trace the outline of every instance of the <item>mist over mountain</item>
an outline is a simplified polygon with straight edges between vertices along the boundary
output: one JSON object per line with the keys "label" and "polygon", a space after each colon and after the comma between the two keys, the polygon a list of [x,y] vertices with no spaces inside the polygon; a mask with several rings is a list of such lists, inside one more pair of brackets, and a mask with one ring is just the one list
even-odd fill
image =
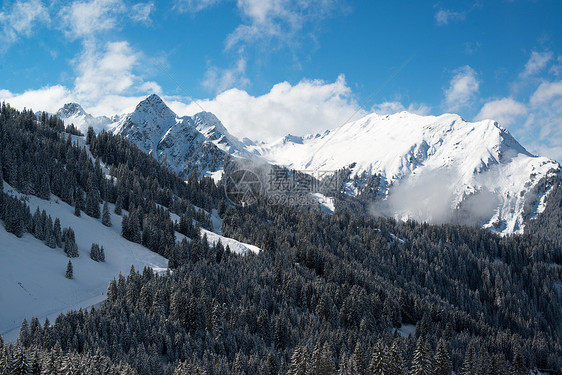
{"label": "mist over mountain", "polygon": [[[0,270],[0,370],[4,373],[78,373],[159,375],[208,374],[309,374],[358,373],[393,368],[399,373],[428,374],[434,365],[442,374],[469,373],[476,367],[489,374],[561,373],[562,302],[560,200],[562,188],[555,171],[537,186],[547,192],[540,204],[546,208],[519,235],[501,236],[489,230],[445,222],[439,225],[391,219],[375,212],[395,200],[414,212],[419,200],[444,198],[452,177],[433,167],[433,158],[464,129],[459,149],[474,131],[491,139],[483,148],[500,145],[477,172],[483,174],[500,167],[508,171],[530,164],[540,173],[542,159],[531,155],[495,123],[461,124],[457,116],[433,118],[418,135],[412,127],[408,140],[389,141],[401,154],[400,142],[407,144],[421,136],[428,145],[410,155],[422,160],[409,174],[420,173],[420,187],[398,177],[385,187],[383,173],[350,177],[361,159],[325,178],[341,183],[332,198],[327,189],[303,192],[314,198],[295,205],[291,190],[281,202],[228,181],[237,175],[260,177],[262,172],[289,177],[299,192],[308,180],[303,172],[265,163],[269,145],[232,140],[215,116],[205,113],[179,119],[158,97],[150,97],[111,129],[81,134],[56,116],[16,110],[3,103],[0,109]],[[323,157],[321,144],[354,150],[347,138],[358,148],[362,143],[349,131],[340,139],[336,130],[319,135],[286,137],[276,146],[295,162]],[[191,135],[200,148],[213,147],[224,161],[213,173],[189,163],[182,178],[171,169],[167,158],[182,150],[176,142],[166,144],[170,133]],[[485,215],[499,198],[491,191],[466,197],[456,214]],[[356,125],[364,138],[383,132],[385,117],[372,115]],[[452,152],[447,160],[451,166],[474,165],[479,154]],[[316,198],[331,198],[335,209],[327,210]],[[242,202],[235,200],[229,187],[241,188]],[[328,160],[307,165],[321,171]],[[299,148],[312,146],[315,152],[302,153]],[[410,165],[402,158],[397,166]],[[430,199],[427,186],[435,191]]]}
{"label": "mist over mountain", "polygon": [[422,116],[404,112],[388,115],[372,114],[323,133],[300,136],[288,135],[276,141],[268,143],[241,140],[230,134],[217,117],[208,112],[180,117],[171,110],[159,96],[151,95],[139,103],[133,112],[110,122],[108,117],[92,118],[78,104],[67,104],[59,112],[66,119],[80,119],[82,128],[87,125],[96,129],[105,128],[125,137],[186,179],[193,169],[201,176],[212,176],[217,182],[222,177],[226,158],[248,160],[259,165],[273,165],[321,176],[338,175],[343,194],[370,200],[368,210],[371,214],[436,223],[455,222],[485,227],[501,233],[515,233],[523,230],[526,221],[544,210],[544,199],[560,175],[560,166],[556,161],[530,154],[508,131],[492,119],[471,123],[454,114],[438,116]]}

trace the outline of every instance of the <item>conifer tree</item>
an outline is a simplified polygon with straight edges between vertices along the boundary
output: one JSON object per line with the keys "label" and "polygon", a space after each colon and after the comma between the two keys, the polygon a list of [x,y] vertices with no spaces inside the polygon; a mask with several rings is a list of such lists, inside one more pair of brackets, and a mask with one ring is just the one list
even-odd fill
{"label": "conifer tree", "polygon": [[83,204],[83,194],[80,188],[79,188],[75,190],[74,203],[75,210],[74,212],[75,216],[80,217]]}
{"label": "conifer tree", "polygon": [[111,227],[112,225],[111,221],[111,217],[109,209],[109,206],[107,201],[105,201],[103,207],[102,220],[102,224],[108,227]]}
{"label": "conifer tree", "polygon": [[310,355],[309,348],[305,345],[298,345],[294,351],[290,362],[288,371],[286,375],[307,375],[308,371],[308,363]]}
{"label": "conifer tree", "polygon": [[344,351],[342,355],[341,355],[337,374],[340,375],[349,375],[350,372],[348,362],[347,357],[345,352]]}
{"label": "conifer tree", "polygon": [[53,231],[54,236],[57,248],[58,247],[62,247],[62,235],[61,226],[59,218],[56,218],[54,222]]}
{"label": "conifer tree", "polygon": [[390,353],[388,360],[389,368],[388,375],[405,375],[405,369],[404,360],[402,354],[402,350],[400,346],[400,342],[398,338],[394,340],[391,346]]}
{"label": "conifer tree", "polygon": [[476,375],[476,355],[473,341],[471,341],[466,351],[462,369],[461,371],[461,375]]}
{"label": "conifer tree", "polygon": [[332,351],[328,342],[325,342],[323,346],[320,346],[320,342],[316,344],[312,354],[309,374],[314,375],[330,375],[334,374],[335,370],[335,366],[333,360],[333,356]]}
{"label": "conifer tree", "polygon": [[99,261],[101,262],[105,262],[105,257],[104,248],[105,247],[101,246],[99,252]]}
{"label": "conifer tree", "polygon": [[411,372],[412,375],[429,375],[433,373],[432,364],[432,360],[430,351],[428,346],[425,342],[421,336],[417,342],[416,347],[414,352],[414,356],[412,361]]}
{"label": "conifer tree", "polygon": [[354,351],[350,357],[349,362],[350,371],[355,374],[360,375],[366,375],[367,371],[366,359],[362,348],[360,342],[357,342]]}
{"label": "conifer tree", "polygon": [[90,251],[90,258],[95,261],[98,262],[100,261],[100,249],[98,244],[96,243],[92,243]]}
{"label": "conifer tree", "polygon": [[120,215],[122,214],[123,202],[123,198],[121,193],[118,193],[114,209],[114,213],[118,215]]}
{"label": "conifer tree", "polygon": [[452,368],[451,367],[451,360],[445,343],[443,339],[440,339],[437,348],[435,358],[435,375],[451,375]]}
{"label": "conifer tree", "polygon": [[100,214],[99,201],[100,200],[99,193],[98,189],[94,187],[91,187],[87,194],[86,201],[86,214],[94,218],[100,218]]}
{"label": "conifer tree", "polygon": [[75,236],[73,229],[69,227],[65,229],[64,234],[64,251],[67,255],[70,258],[77,257],[79,256],[78,247],[76,243]]}
{"label": "conifer tree", "polygon": [[524,364],[523,359],[520,348],[517,348],[514,355],[513,364],[513,370],[512,374],[515,375],[524,375],[528,373],[526,369]]}
{"label": "conifer tree", "polygon": [[69,279],[73,279],[73,266],[71,260],[69,260],[67,266],[66,270],[65,277]]}
{"label": "conifer tree", "polygon": [[370,363],[369,369],[372,375],[386,375],[389,368],[389,364],[385,346],[380,339],[375,346]]}
{"label": "conifer tree", "polygon": [[31,375],[31,364],[28,355],[27,350],[23,347],[22,343],[18,341],[14,349],[14,353],[10,367],[12,371],[8,374],[15,375]]}

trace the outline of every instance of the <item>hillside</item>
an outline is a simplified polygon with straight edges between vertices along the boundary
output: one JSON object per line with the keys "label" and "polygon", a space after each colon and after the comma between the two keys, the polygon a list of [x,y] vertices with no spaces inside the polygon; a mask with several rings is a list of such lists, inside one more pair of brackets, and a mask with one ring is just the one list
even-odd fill
{"label": "hillside", "polygon": [[[452,113],[439,116],[421,116],[405,112],[388,115],[373,114],[320,134],[300,136],[289,135],[272,143],[241,141],[231,135],[220,121],[212,113],[204,112],[191,116],[178,117],[157,95],[152,95],[139,103],[134,112],[107,126],[115,134],[121,135],[186,179],[193,169],[201,176],[211,176],[218,182],[224,173],[225,161],[232,157],[240,161],[249,160],[245,167],[259,171],[274,165],[310,174],[317,178],[327,177],[338,182],[342,192],[349,196],[362,198],[370,214],[437,223],[453,222],[484,227],[500,233],[522,233],[526,222],[544,210],[545,197],[560,177],[560,166],[556,161],[530,154],[508,131],[492,120],[471,123]],[[333,194],[321,200],[332,201],[337,194]],[[266,172],[261,182],[266,187],[267,179]]]}
{"label": "hillside", "polygon": [[[447,373],[466,373],[477,366],[494,375],[509,373],[520,375],[539,370],[559,374],[562,366],[562,251],[547,233],[503,236],[478,228],[447,224],[439,226],[367,215],[344,209],[326,215],[317,207],[276,203],[258,193],[253,204],[244,206],[230,203],[223,189],[208,177],[198,178],[194,169],[185,181],[121,136],[102,131],[96,135],[90,130],[84,138],[66,134],[59,118],[42,116],[39,122],[31,111],[18,112],[3,104],[0,114],[1,171],[5,184],[0,213],[6,241],[20,251],[0,247],[0,260],[14,267],[4,275],[15,303],[9,300],[1,305],[28,314],[19,302],[34,304],[33,294],[42,292],[35,282],[45,268],[48,281],[40,285],[65,290],[73,296],[55,301],[69,308],[75,301],[91,305],[101,295],[95,290],[84,288],[84,299],[74,294],[73,287],[105,267],[117,270],[119,251],[110,250],[114,244],[138,249],[137,260],[141,263],[156,265],[147,254],[158,254],[167,259],[170,272],[159,274],[147,267],[109,281],[106,300],[93,309],[67,312],[45,327],[36,318],[22,323],[16,346],[4,345],[0,355],[0,366],[10,369],[31,367],[31,358],[37,371],[91,367],[93,361],[110,361],[98,372],[109,375],[109,365],[127,367],[127,374],[152,375],[202,373],[268,374],[321,373],[366,374],[368,369],[396,366],[397,374],[433,363]],[[94,239],[108,249],[105,264],[86,258],[82,247]],[[76,264],[73,280],[63,277],[67,258]],[[38,204],[65,222],[57,228],[57,220],[30,208]],[[41,262],[48,253],[47,268],[20,257],[27,252]],[[117,227],[98,229],[108,218],[121,223],[120,235]],[[76,230],[62,229],[65,225],[76,226]],[[12,196],[26,195],[24,201]]]}
{"label": "hillside", "polygon": [[[521,232],[527,219],[544,210],[544,199],[560,172],[560,165],[555,161],[532,155],[512,137],[510,133],[492,120],[469,123],[456,115],[422,116],[403,112],[392,115],[370,115],[322,134],[299,137],[289,136],[273,143],[251,148],[271,163],[306,171],[334,171],[347,168],[349,173],[344,183],[345,193],[357,196],[370,189],[375,189],[379,198],[372,206],[372,213],[436,223],[450,222],[455,216],[455,211],[461,210],[470,222],[504,233]],[[377,186],[370,186],[375,175]]]}

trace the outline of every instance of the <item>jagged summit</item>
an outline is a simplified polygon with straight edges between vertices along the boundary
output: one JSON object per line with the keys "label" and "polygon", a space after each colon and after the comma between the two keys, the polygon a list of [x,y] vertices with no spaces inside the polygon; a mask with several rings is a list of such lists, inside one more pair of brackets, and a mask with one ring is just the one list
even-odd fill
{"label": "jagged summit", "polygon": [[287,136],[276,142],[252,147],[254,151],[271,163],[308,171],[336,171],[346,167],[349,173],[344,185],[345,192],[351,195],[361,195],[368,191],[376,191],[381,201],[382,213],[398,217],[439,222],[447,221],[452,210],[467,209],[478,223],[494,228],[500,232],[516,232],[522,230],[525,220],[540,211],[548,186],[548,181],[561,171],[558,163],[543,157],[535,157],[515,140],[508,131],[491,119],[472,123],[463,120],[459,115],[422,116],[406,112],[391,115],[371,114],[318,136],[293,137]]}
{"label": "jagged summit", "polygon": [[246,155],[245,146],[235,137],[231,135],[217,117],[209,112],[201,112],[191,116],[178,117],[157,94],[153,94],[140,102],[132,113],[112,125],[113,132],[127,137],[144,151],[150,153],[159,160],[165,163],[180,175],[187,177],[192,169],[196,169],[200,175],[210,175],[220,178],[225,156],[229,154],[237,156]]}
{"label": "jagged summit", "polygon": [[86,112],[80,104],[72,102],[64,104],[64,106],[57,111],[56,115],[62,119],[67,125],[72,124],[85,134],[89,126],[93,127],[96,132],[106,128],[112,121],[111,119],[105,116],[94,117]]}
{"label": "jagged summit", "polygon": [[[123,135],[182,176],[187,177],[194,168],[200,174],[221,178],[225,159],[228,155],[310,172],[320,171],[324,174],[344,170],[342,188],[346,194],[374,199],[377,214],[435,222],[450,222],[452,212],[461,212],[476,224],[490,227],[499,232],[510,233],[521,231],[526,220],[541,212],[553,179],[559,178],[560,166],[556,161],[532,155],[504,128],[492,120],[468,122],[458,115],[422,116],[404,111],[388,115],[372,114],[323,133],[300,136],[291,134],[269,143],[240,140],[231,134],[214,114],[204,111],[191,116],[178,117],[157,94],[153,94],[140,102],[133,112],[120,118],[108,127],[116,134]],[[69,104],[61,109],[73,121],[82,120],[84,125],[93,119],[78,105]]]}
{"label": "jagged summit", "polygon": [[73,102],[69,103],[65,103],[63,107],[58,110],[56,114],[60,117],[63,118],[68,118],[71,116],[77,115],[81,115],[86,116],[87,114],[86,113],[80,104]]}

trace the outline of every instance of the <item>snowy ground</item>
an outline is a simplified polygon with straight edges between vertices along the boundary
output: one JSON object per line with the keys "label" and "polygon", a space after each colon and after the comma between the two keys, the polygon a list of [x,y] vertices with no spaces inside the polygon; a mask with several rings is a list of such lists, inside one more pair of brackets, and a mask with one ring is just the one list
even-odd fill
{"label": "snowy ground", "polygon": [[[74,280],[65,279],[65,272],[68,259],[62,249],[51,249],[28,233],[20,239],[0,228],[0,332],[5,339],[10,340],[17,338],[21,321],[25,318],[29,321],[34,315],[42,320],[48,317],[51,322],[61,313],[74,309],[89,307],[105,299],[109,281],[121,273],[128,274],[132,264],[141,271],[146,265],[160,272],[168,267],[166,259],[140,245],[128,241],[121,237],[121,217],[112,213],[112,228],[103,226],[100,220],[89,217],[83,213],[81,217],[74,216],[74,208],[54,197],[49,202],[30,195],[28,203],[33,213],[38,205],[41,210],[45,209],[54,218],[59,217],[63,228],[70,226],[74,229],[80,254],[78,258],[72,259],[74,271]],[[104,247],[107,262],[97,263],[89,258],[89,251],[93,241]],[[8,185],[4,183],[4,192],[12,191],[13,195],[21,196]]]}
{"label": "snowy ground", "polygon": [[335,210],[335,203],[334,198],[330,197],[328,197],[320,193],[313,193],[312,196],[317,199],[320,205],[322,212],[330,214],[333,214]]}
{"label": "snowy ground", "polygon": [[416,326],[411,324],[403,324],[398,330],[399,334],[404,338],[408,338],[410,336],[414,337],[415,335],[416,330]]}
{"label": "snowy ground", "polygon": [[[220,240],[224,247],[228,245],[231,251],[238,254],[245,255],[251,252],[258,253],[262,250],[257,246],[241,242],[231,238],[225,237],[222,234],[222,220],[218,214],[217,210],[213,209],[211,216],[211,220],[213,227],[213,231],[211,231],[201,228],[201,235],[207,234],[207,239],[210,244],[215,244]],[[179,222],[180,218],[177,214],[171,213],[170,216],[174,222]],[[179,241],[186,237],[183,234],[176,232],[176,240]],[[209,214],[209,211],[203,210],[205,214]]]}

